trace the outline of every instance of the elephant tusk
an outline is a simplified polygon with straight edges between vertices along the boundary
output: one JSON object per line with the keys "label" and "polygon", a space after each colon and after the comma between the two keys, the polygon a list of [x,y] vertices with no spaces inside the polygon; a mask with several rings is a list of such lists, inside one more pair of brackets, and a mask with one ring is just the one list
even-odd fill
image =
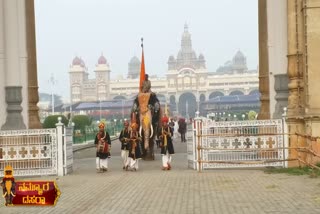
{"label": "elephant tusk", "polygon": [[150,126],[151,130],[150,138],[152,138],[153,134],[153,126],[152,125]]}
{"label": "elephant tusk", "polygon": [[11,194],[14,198],[16,195],[11,192]]}
{"label": "elephant tusk", "polygon": [[139,131],[140,136],[142,136],[142,126],[140,126]]}
{"label": "elephant tusk", "polygon": [[4,197],[8,194],[7,193],[6,191],[4,195],[3,193],[3,197]]}

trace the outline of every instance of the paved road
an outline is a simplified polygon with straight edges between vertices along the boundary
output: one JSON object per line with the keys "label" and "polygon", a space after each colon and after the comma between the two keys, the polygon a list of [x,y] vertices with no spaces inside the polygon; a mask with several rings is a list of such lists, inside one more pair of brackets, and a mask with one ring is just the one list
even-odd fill
{"label": "paved road", "polygon": [[[266,174],[261,170],[213,170],[200,173],[187,168],[186,144],[176,142],[175,146],[176,152],[173,163],[173,171],[162,171],[159,150],[154,161],[140,161],[140,171],[134,172],[121,170],[120,150],[119,143],[113,143],[112,150],[112,157],[110,161],[110,170],[106,173],[95,173],[95,166],[94,149],[89,149],[77,152],[74,161],[74,173],[64,177],[58,178],[57,182],[62,194],[60,199],[55,207],[8,207],[0,207],[0,213],[111,213],[137,213],[142,214],[175,213],[230,213],[234,214],[263,213],[298,213],[315,214],[320,213],[320,178],[312,179],[306,176],[291,176],[280,174]],[[36,180],[45,179],[53,180],[57,177],[44,177],[40,178],[31,178]]]}

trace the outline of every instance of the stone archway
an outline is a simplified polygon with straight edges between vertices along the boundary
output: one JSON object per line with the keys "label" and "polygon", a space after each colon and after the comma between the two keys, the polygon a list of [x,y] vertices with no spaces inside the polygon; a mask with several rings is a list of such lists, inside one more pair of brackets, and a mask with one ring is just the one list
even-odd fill
{"label": "stone archway", "polygon": [[200,102],[199,105],[199,112],[201,116],[204,116],[205,114],[204,105],[201,103],[205,102],[206,98],[204,94],[200,94],[199,101]]}
{"label": "stone archway", "polygon": [[174,95],[171,95],[169,99],[170,108],[172,112],[175,111],[177,111],[176,106],[176,99]]}
{"label": "stone archway", "polygon": [[126,100],[126,97],[121,95],[118,95],[114,97],[113,100]]}
{"label": "stone archway", "polygon": [[214,91],[216,92],[212,92],[209,96],[209,100],[210,99],[220,96],[224,96],[224,94],[223,93],[219,91]]}
{"label": "stone archway", "polygon": [[249,94],[250,95],[260,94],[259,90],[257,89],[250,91]]}
{"label": "stone archway", "polygon": [[229,95],[231,96],[240,95],[244,95],[244,93],[243,92],[239,90],[234,90],[236,91],[232,91]]}
{"label": "stone archway", "polygon": [[195,113],[197,110],[197,103],[196,98],[194,94],[190,92],[185,92],[187,93],[184,93],[180,96],[178,106],[178,111],[182,116],[188,118],[186,117],[191,117],[191,118],[195,117]]}

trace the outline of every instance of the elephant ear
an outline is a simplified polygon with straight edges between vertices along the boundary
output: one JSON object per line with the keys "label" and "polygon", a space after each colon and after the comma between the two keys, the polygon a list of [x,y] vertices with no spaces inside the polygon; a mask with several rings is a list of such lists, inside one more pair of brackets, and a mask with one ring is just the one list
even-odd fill
{"label": "elephant ear", "polygon": [[159,112],[160,110],[160,103],[158,102],[157,101],[154,105],[154,109],[155,113]]}
{"label": "elephant ear", "polygon": [[139,112],[139,105],[138,98],[136,98],[133,103],[133,105],[131,111],[131,112],[135,112],[137,115]]}

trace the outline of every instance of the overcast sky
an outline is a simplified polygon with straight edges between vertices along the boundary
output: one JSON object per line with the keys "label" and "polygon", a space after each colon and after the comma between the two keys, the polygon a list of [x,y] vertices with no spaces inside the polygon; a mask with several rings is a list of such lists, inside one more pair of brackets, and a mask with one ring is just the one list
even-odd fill
{"label": "overcast sky", "polygon": [[69,76],[68,71],[73,59],[76,55],[82,57],[89,70],[90,78],[93,78],[93,71],[99,57],[103,53],[111,67],[111,78],[113,79],[120,75],[126,77],[128,70],[128,62],[134,56],[141,57],[140,38],[144,37],[146,73],[164,76],[167,69],[167,62],[170,55],[176,56],[180,48],[181,39],[185,22],[189,27],[193,47],[198,57],[200,53],[204,54],[208,71],[212,72],[232,58],[239,48],[246,56],[249,69],[255,69],[258,64],[258,5],[257,0],[167,0],[35,0],[37,48],[39,91],[51,93],[51,88],[48,82],[52,73],[57,81],[54,92],[65,98],[69,98]]}

